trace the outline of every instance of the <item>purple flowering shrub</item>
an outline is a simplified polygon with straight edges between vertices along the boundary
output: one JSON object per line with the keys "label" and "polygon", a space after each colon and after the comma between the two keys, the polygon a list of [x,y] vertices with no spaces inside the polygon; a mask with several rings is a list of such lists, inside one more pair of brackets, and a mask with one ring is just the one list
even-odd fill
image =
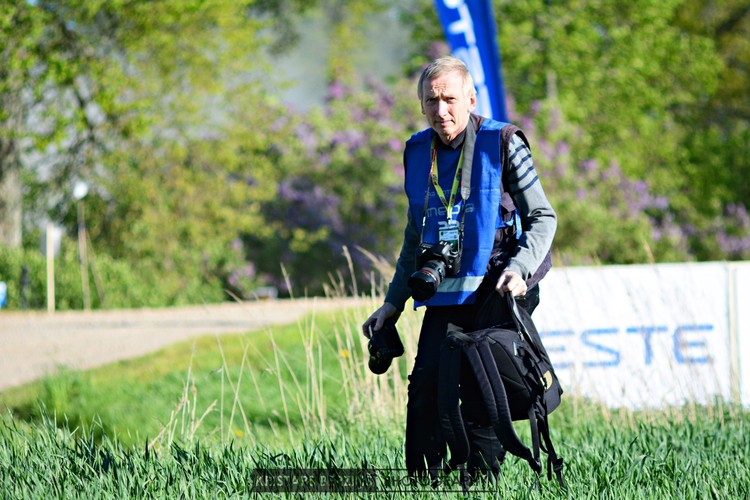
{"label": "purple flowering shrub", "polygon": [[[304,114],[289,114],[283,118],[285,133],[277,135],[272,148],[280,152],[275,165],[279,177],[275,196],[263,203],[262,210],[266,223],[272,230],[266,235],[244,234],[243,241],[248,258],[255,263],[259,271],[276,276],[274,283],[283,293],[318,293],[332,282],[344,277],[349,284],[353,279],[366,289],[370,287],[372,263],[358,248],[395,260],[405,223],[406,201],[403,192],[402,150],[404,141],[417,129],[418,105],[411,111],[383,86],[374,82],[367,82],[362,90],[357,92],[340,82],[330,84],[324,106]],[[352,258],[355,276],[351,278],[345,248]],[[287,290],[287,277],[291,280],[294,291]],[[279,272],[282,265],[287,276]]]}
{"label": "purple flowering shrub", "polygon": [[713,240],[718,247],[720,254],[729,260],[745,260],[750,259],[750,217],[748,214],[746,206],[742,203],[728,203],[724,208],[724,213],[720,216],[716,217],[711,220],[708,228],[704,233],[706,237]]}
{"label": "purple flowering shrub", "polygon": [[[562,264],[587,264],[592,263],[615,264],[701,260],[746,259],[750,257],[750,219],[744,204],[701,199],[706,197],[705,191],[698,192],[694,201],[674,189],[657,190],[650,179],[633,179],[623,172],[617,159],[604,160],[578,157],[574,145],[587,137],[579,128],[564,122],[559,108],[537,104],[530,115],[511,118],[524,129],[531,142],[535,163],[546,192],[558,215],[558,228],[553,249]],[[711,204],[720,206],[719,213],[712,214],[708,208]]]}
{"label": "purple flowering shrub", "polygon": [[[403,187],[402,157],[404,140],[424,126],[411,81],[392,91],[370,81],[359,92],[340,82],[333,82],[324,105],[305,113],[285,112],[277,115],[251,158],[252,168],[244,180],[253,192],[252,205],[263,222],[243,231],[240,242],[247,263],[237,267],[227,278],[227,288],[240,291],[254,283],[275,285],[283,293],[316,294],[337,282],[351,292],[353,283],[361,292],[382,284],[391,277],[380,275],[364,251],[395,264],[403,233],[406,205]],[[684,179],[645,167],[642,178],[627,173],[622,159],[614,156],[594,158],[589,152],[597,150],[590,133],[565,120],[558,108],[548,103],[534,103],[529,114],[517,116],[510,105],[511,120],[526,131],[544,188],[558,215],[559,222],[554,248],[558,264],[617,264],[697,260],[746,259],[750,257],[750,221],[745,204],[718,196],[721,187],[707,193],[703,184],[686,173]],[[626,165],[647,161],[636,150]]]}

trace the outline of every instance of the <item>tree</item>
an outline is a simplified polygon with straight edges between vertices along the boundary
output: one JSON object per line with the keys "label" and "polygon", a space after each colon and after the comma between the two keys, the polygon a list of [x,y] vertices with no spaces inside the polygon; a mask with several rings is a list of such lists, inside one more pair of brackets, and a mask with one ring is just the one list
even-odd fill
{"label": "tree", "polygon": [[[350,272],[345,247],[355,267],[355,275],[345,280],[349,285],[351,278],[360,287],[371,282],[372,277],[368,273],[374,264],[360,250],[390,259],[397,250],[404,222],[405,206],[402,159],[403,141],[422,124],[411,83],[407,87],[389,88],[371,80],[359,91],[340,82],[333,82],[329,87],[325,105],[300,115],[290,114],[276,117],[275,128],[279,133],[270,136],[265,157],[271,161],[271,168],[265,168],[249,157],[252,148],[244,147],[242,155],[254,168],[246,173],[254,186],[269,178],[274,180],[266,187],[275,186],[271,197],[257,198],[264,223],[253,227],[243,235],[248,259],[256,264],[259,272],[278,277],[272,281],[284,291],[318,293]],[[281,263],[285,268],[296,290],[286,290],[286,284],[279,272]]]}
{"label": "tree", "polygon": [[[77,0],[57,1],[45,0],[14,2],[2,0],[0,20],[0,104],[0,244],[15,246],[20,244],[21,157],[35,151],[35,158],[45,165],[32,165],[27,182],[43,184],[44,189],[35,191],[38,203],[64,205],[72,179],[89,177],[102,166],[104,155],[122,141],[149,130],[144,127],[150,119],[169,117],[160,101],[184,104],[186,100],[180,96],[218,91],[222,76],[259,67],[252,56],[260,51],[257,36],[264,24],[248,16],[246,3],[223,0],[201,0],[145,2],[123,0],[112,2]],[[43,193],[47,195],[44,203],[37,197]],[[195,95],[191,103],[202,103]]]}
{"label": "tree", "polygon": [[[744,204],[750,193],[746,179],[750,172],[750,122],[744,117],[747,104],[748,18],[747,2],[737,1],[719,3],[707,0],[640,0],[625,3],[611,0],[593,2],[537,0],[522,2],[494,1],[507,94],[511,97],[512,118],[526,128],[540,131],[531,141],[551,150],[536,152],[541,173],[567,168],[593,191],[602,173],[616,165],[616,185],[646,187],[644,200],[651,196],[660,201],[658,210],[647,203],[636,203],[649,225],[630,229],[630,250],[612,251],[599,247],[594,256],[582,238],[568,238],[560,233],[558,250],[606,262],[628,262],[648,260],[747,258],[750,254],[750,229]],[[551,197],[560,207],[560,220],[605,220],[620,213],[616,207],[623,199],[606,188],[601,191],[612,193],[612,203],[595,195],[587,201],[591,218],[583,217],[574,186],[563,182]],[[424,1],[403,8],[409,24],[415,26],[421,55],[443,35],[430,2]],[[559,144],[565,144],[566,159],[561,166],[554,152]],[[660,239],[657,243],[647,232],[648,227]],[[593,173],[585,170],[596,164]],[[642,252],[645,243],[651,251]]]}
{"label": "tree", "polygon": [[[711,38],[716,48],[717,60],[722,63],[717,90],[684,116],[684,120],[692,124],[700,124],[685,143],[689,156],[691,187],[695,194],[693,201],[710,198],[719,202],[711,213],[715,218],[728,220],[730,226],[743,225],[731,214],[746,205],[750,195],[750,186],[746,181],[750,173],[750,79],[750,3],[740,0],[718,2],[706,0],[687,0],[677,13],[675,23],[690,34]],[[702,250],[705,255],[716,250],[709,244]],[[750,255],[750,248],[745,248],[744,255]],[[710,224],[716,227],[716,221],[712,219]],[[713,242],[724,241],[722,236]]]}
{"label": "tree", "polygon": [[676,25],[693,34],[709,38],[715,43],[717,54],[722,64],[718,90],[707,101],[700,111],[705,114],[704,119],[719,125],[735,122],[739,120],[750,121],[750,94],[748,90],[750,86],[750,4],[744,0],[734,0],[719,2],[708,0],[686,0],[675,16]]}
{"label": "tree", "polygon": [[26,120],[26,112],[23,94],[27,87],[25,75],[29,74],[35,64],[33,39],[42,28],[40,21],[32,13],[31,7],[24,2],[19,7],[9,0],[3,0],[0,4],[0,88],[0,244],[18,248],[21,243],[21,194],[19,141],[23,125]]}

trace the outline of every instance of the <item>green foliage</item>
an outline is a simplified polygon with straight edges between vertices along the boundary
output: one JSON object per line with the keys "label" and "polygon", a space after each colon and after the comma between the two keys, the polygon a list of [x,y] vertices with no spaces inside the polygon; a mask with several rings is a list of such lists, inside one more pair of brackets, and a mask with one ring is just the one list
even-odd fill
{"label": "green foliage", "polygon": [[[64,371],[29,386],[3,392],[0,396],[0,490],[13,497],[192,496],[249,496],[255,468],[333,469],[386,468],[403,475],[403,422],[407,379],[404,368],[395,363],[385,377],[369,374],[358,326],[363,310],[354,308],[331,315],[308,317],[297,325],[233,337],[209,338],[170,347],[162,352],[82,373]],[[750,486],[750,449],[745,445],[750,412],[718,401],[705,407],[692,405],[655,411],[612,410],[597,403],[568,396],[550,418],[553,441],[565,462],[566,495],[576,498],[701,497],[708,491],[715,497],[742,498]],[[561,494],[555,483],[542,478],[540,491],[529,489],[535,477],[524,461],[508,456],[496,485],[476,484],[472,493],[478,497],[515,496],[547,497]],[[420,319],[413,312],[402,317],[408,357],[413,353]],[[405,497],[434,498],[435,490],[399,483]],[[459,490],[455,474],[441,483],[440,490]],[[527,422],[519,422],[517,429],[523,441],[530,440]]]}
{"label": "green foliage", "polygon": [[[6,20],[8,45],[3,60],[16,58],[24,64],[5,66],[0,83],[0,100],[16,113],[0,121],[0,138],[6,136],[9,148],[0,148],[0,180],[4,169],[18,168],[15,151],[21,151],[21,137],[33,138],[35,160],[24,173],[26,208],[64,222],[75,235],[76,216],[69,189],[75,179],[86,178],[91,193],[85,201],[93,242],[99,251],[105,272],[129,267],[128,279],[138,290],[154,288],[154,293],[136,293],[123,300],[109,300],[109,308],[123,302],[137,306],[225,300],[225,289],[240,295],[257,286],[254,278],[236,280],[237,286],[231,286],[231,274],[246,266],[237,250],[229,245],[249,220],[252,225],[252,210],[243,218],[247,199],[239,181],[228,191],[226,185],[234,160],[218,138],[204,145],[203,141],[221,126],[229,127],[212,108],[226,109],[243,99],[246,105],[264,68],[260,49],[265,39],[261,31],[274,22],[248,16],[247,6],[238,1],[165,1],[156,3],[51,1],[17,3]],[[35,88],[38,102],[30,102],[23,89]],[[108,254],[121,262],[107,268]],[[8,215],[0,202],[0,219]],[[38,57],[29,61],[24,50]]]}
{"label": "green foliage", "polygon": [[[94,420],[76,434],[67,426],[60,431],[50,417],[34,427],[20,424],[4,416],[0,418],[0,489],[14,497],[113,497],[244,497],[253,495],[254,469],[294,469],[299,470],[378,469],[380,475],[389,469],[400,479],[404,473],[402,443],[396,433],[368,427],[344,436],[323,439],[307,438],[292,446],[260,445],[210,445],[177,443],[160,454],[146,446],[128,447],[113,438],[95,439],[98,422]],[[632,413],[611,419],[594,407],[575,420],[570,412],[556,416],[552,426],[564,427],[562,452],[565,462],[566,495],[576,498],[691,498],[696,497],[743,498],[750,486],[747,466],[748,448],[744,446],[749,414],[727,411],[712,415],[705,408],[673,414]],[[534,481],[526,463],[508,458],[495,485],[479,482],[470,489],[471,498],[494,498],[501,496],[540,498],[562,495],[557,486],[542,477],[539,490],[530,487]],[[382,482],[374,493],[392,498],[434,498],[437,493],[460,492],[455,473],[436,488],[402,481],[386,489]],[[331,498],[331,493],[306,493],[305,498]]]}
{"label": "green foliage", "polygon": [[[91,2],[69,0],[8,3],[0,12],[0,181],[12,182],[23,157],[24,229],[32,233],[37,220],[53,219],[74,236],[77,220],[70,187],[76,179],[87,180],[86,220],[99,263],[132,270],[128,280],[160,291],[137,294],[121,303],[168,304],[251,296],[257,287],[271,284],[288,293],[316,294],[349,274],[351,258],[359,287],[369,284],[371,265],[358,248],[390,261],[398,251],[404,212],[400,158],[404,140],[423,125],[412,81],[427,59],[447,52],[433,2],[231,1]],[[565,263],[613,263],[750,258],[750,221],[746,208],[750,170],[747,78],[749,13],[742,1],[717,4],[706,0],[534,2],[494,2],[507,93],[512,96],[511,119],[530,133],[541,177],[561,220],[555,248]],[[298,14],[319,8],[327,21],[331,48],[325,69],[330,85],[325,102],[301,113],[277,101],[270,54],[289,49],[295,38]],[[356,67],[352,59],[365,42],[354,34],[376,14],[392,8],[414,37],[402,77],[384,85],[366,80],[378,68]],[[10,208],[0,202],[0,231]]]}
{"label": "green foliage", "polygon": [[[562,121],[577,129],[565,139],[572,158],[575,175],[582,175],[590,209],[567,213],[567,203],[558,210],[562,224],[559,242],[565,243],[567,226],[583,217],[595,224],[588,233],[607,247],[614,234],[615,246],[597,249],[596,256],[603,262],[742,259],[750,257],[750,225],[746,212],[746,178],[749,167],[747,119],[725,119],[729,93],[736,99],[742,94],[733,91],[737,80],[728,78],[726,67],[745,68],[741,38],[748,26],[748,11],[737,2],[715,7],[714,2],[688,1],[654,2],[646,0],[627,4],[611,1],[599,2],[525,3],[521,10],[503,2],[498,13],[506,83],[522,113],[535,119],[537,102],[560,111]],[[619,186],[640,191],[634,183],[643,182],[650,196],[660,199],[659,208],[647,203],[622,213],[612,201],[629,197],[621,192],[603,196],[607,182],[586,182],[587,175],[576,170],[591,159],[603,166],[616,165],[628,181]],[[616,221],[640,219],[652,227],[629,228]],[[570,198],[581,189],[572,185],[554,195]],[[543,123],[537,141],[553,131]],[[538,47],[535,51],[516,50],[524,46]],[[565,252],[586,254],[571,246]],[[592,221],[596,212],[609,215]],[[590,238],[579,238],[579,242],[587,246]]]}
{"label": "green foliage", "polygon": [[[273,172],[260,171],[276,180],[275,196],[261,202],[260,207],[264,223],[243,234],[248,257],[262,272],[278,276],[280,263],[305,293],[319,293],[337,274],[348,276],[349,272],[344,246],[350,250],[358,274],[353,278],[361,284],[369,283],[371,264],[356,248],[361,247],[372,253],[391,257],[397,251],[402,228],[405,222],[402,155],[403,141],[422,125],[410,90],[400,88],[395,93],[373,82],[366,83],[361,91],[336,80],[330,85],[325,105],[302,115],[279,116],[275,125],[281,132],[273,136],[269,149],[274,152]],[[253,179],[264,180],[254,172]],[[279,279],[276,285],[286,288]]]}
{"label": "green foliage", "polygon": [[[570,144],[577,155],[603,162],[617,161],[625,173],[632,178],[649,180],[660,193],[677,196],[682,190],[684,155],[679,146],[692,130],[681,124],[679,118],[683,110],[700,104],[716,90],[720,66],[710,39],[687,33],[672,25],[671,19],[680,1],[656,2],[648,0],[625,3],[612,0],[592,3],[572,1],[548,5],[541,2],[524,4],[523,9],[511,9],[503,5],[497,14],[502,21],[500,43],[504,48],[504,75],[510,93],[514,95],[520,112],[527,113],[535,101],[550,100],[558,104],[565,118],[585,130],[584,140]],[[537,51],[513,50],[527,43],[539,47]]]}
{"label": "green foliage", "polygon": [[[117,436],[124,445],[136,445],[148,440],[153,446],[168,447],[174,439],[199,439],[207,443],[235,440],[255,443],[290,442],[306,434],[334,434],[377,419],[385,427],[393,425],[395,415],[390,405],[403,403],[405,384],[402,378],[405,362],[395,363],[389,377],[377,378],[367,371],[364,342],[357,325],[365,309],[340,309],[336,315],[316,315],[302,319],[299,323],[263,332],[217,338],[207,337],[169,347],[153,354],[81,373],[65,369],[26,386],[11,389],[0,394],[0,413],[10,410],[20,421],[42,423],[45,414],[56,416],[61,426],[68,422],[73,429],[98,421],[99,435]],[[389,388],[396,383],[399,403],[380,393]],[[383,408],[370,408],[377,401]],[[406,320],[405,325],[414,326],[414,322]]]}
{"label": "green foliage", "polygon": [[750,74],[747,69],[750,65],[750,8],[745,0],[733,0],[718,2],[703,0],[688,0],[683,2],[675,16],[675,23],[686,31],[711,39],[715,43],[717,55],[722,64],[718,91],[707,99],[706,103],[699,111],[704,114],[703,119],[726,130],[730,130],[739,122],[746,122],[750,117],[747,106],[750,83]]}
{"label": "green foliage", "polygon": [[[188,280],[173,274],[157,272],[146,265],[137,268],[123,260],[115,260],[107,254],[89,256],[89,286],[92,308],[130,308],[162,306],[166,304],[188,304],[220,301],[225,297],[221,287],[188,277]],[[22,309],[24,292],[26,295],[26,307],[33,309],[45,309],[47,305],[47,270],[45,256],[37,250],[16,250],[0,247],[0,280],[8,284],[8,309]],[[55,282],[55,310],[83,309],[83,294],[82,273],[76,245],[71,240],[64,240],[60,253],[54,262]],[[24,266],[28,272],[28,285],[24,288],[22,275]]]}
{"label": "green foliage", "polygon": [[110,251],[116,259],[130,262],[139,278],[152,281],[168,299],[167,303],[214,302],[226,299],[225,288],[241,295],[254,287],[254,280],[244,284],[249,290],[241,290],[230,284],[232,274],[244,266],[243,255],[233,242],[243,228],[258,225],[258,212],[248,205],[245,184],[232,170],[231,164],[221,162],[227,148],[219,141],[204,142],[200,148],[195,140],[181,148],[135,150],[113,158],[112,179],[102,180],[110,199],[100,198],[91,200],[99,215],[92,220],[91,236],[93,241]]}
{"label": "green foliage", "polygon": [[[47,270],[45,256],[38,250],[28,251],[11,249],[0,247],[0,280],[6,281],[8,288],[8,309],[20,309],[22,305],[22,276],[24,266],[28,272],[28,284],[25,290],[28,308],[42,309],[47,307]],[[57,310],[83,309],[81,273],[75,246],[67,242],[61,248],[60,254],[55,260],[54,266],[55,278],[55,303]]]}
{"label": "green foliage", "polygon": [[[532,148],[546,189],[561,221],[554,246],[567,263],[619,263],[684,260],[741,259],[750,257],[750,222],[747,217],[745,188],[749,165],[747,123],[736,111],[727,121],[729,95],[733,96],[734,109],[746,109],[735,99],[748,98],[748,92],[734,92],[741,70],[730,80],[726,68],[747,68],[744,42],[750,15],[742,2],[732,2],[719,6],[704,1],[573,2],[494,2],[504,77],[512,103],[510,118],[533,135]],[[422,2],[404,12],[421,38],[414,43],[423,54],[429,42],[443,37],[429,2]]]}

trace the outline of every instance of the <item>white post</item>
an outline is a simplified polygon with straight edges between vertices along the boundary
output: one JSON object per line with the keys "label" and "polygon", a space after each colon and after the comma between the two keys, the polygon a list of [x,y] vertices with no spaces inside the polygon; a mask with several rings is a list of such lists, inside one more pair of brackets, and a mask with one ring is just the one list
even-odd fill
{"label": "white post", "polygon": [[78,180],[75,184],[73,190],[73,198],[77,201],[78,211],[78,236],[79,258],[81,269],[83,304],[84,310],[90,310],[91,306],[90,299],[88,272],[87,252],[86,245],[87,240],[84,213],[83,201],[88,192],[88,185],[83,181]]}
{"label": "white post", "polygon": [[47,309],[49,313],[55,312],[55,289],[54,266],[54,228],[52,223],[48,223],[46,231],[46,250],[47,272]]}
{"label": "white post", "polygon": [[81,200],[77,201],[78,208],[78,241],[79,259],[81,271],[83,302],[84,310],[90,311],[91,307],[88,272],[88,264],[86,244],[86,229],[84,217],[84,212],[83,201]]}

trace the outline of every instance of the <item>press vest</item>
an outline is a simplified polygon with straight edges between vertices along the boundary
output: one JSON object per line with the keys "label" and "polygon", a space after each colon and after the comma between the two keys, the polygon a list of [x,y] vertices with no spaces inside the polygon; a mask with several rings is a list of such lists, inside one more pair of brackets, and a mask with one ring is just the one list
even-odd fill
{"label": "press vest", "polygon": [[[453,212],[454,220],[464,221],[461,269],[457,275],[445,277],[434,296],[425,303],[415,302],[416,307],[423,305],[434,306],[469,304],[475,302],[477,290],[484,278],[495,241],[496,230],[509,224],[503,218],[501,212],[502,178],[501,129],[506,123],[485,119],[476,134],[470,185],[471,191],[468,200],[462,200],[459,193]],[[405,154],[405,188],[408,199],[410,213],[425,243],[438,243],[438,230],[447,220],[446,210],[430,180],[432,129],[427,129],[413,135],[406,143]],[[439,150],[437,154],[437,165],[440,183],[444,191],[450,192],[458,160],[458,152]]]}

